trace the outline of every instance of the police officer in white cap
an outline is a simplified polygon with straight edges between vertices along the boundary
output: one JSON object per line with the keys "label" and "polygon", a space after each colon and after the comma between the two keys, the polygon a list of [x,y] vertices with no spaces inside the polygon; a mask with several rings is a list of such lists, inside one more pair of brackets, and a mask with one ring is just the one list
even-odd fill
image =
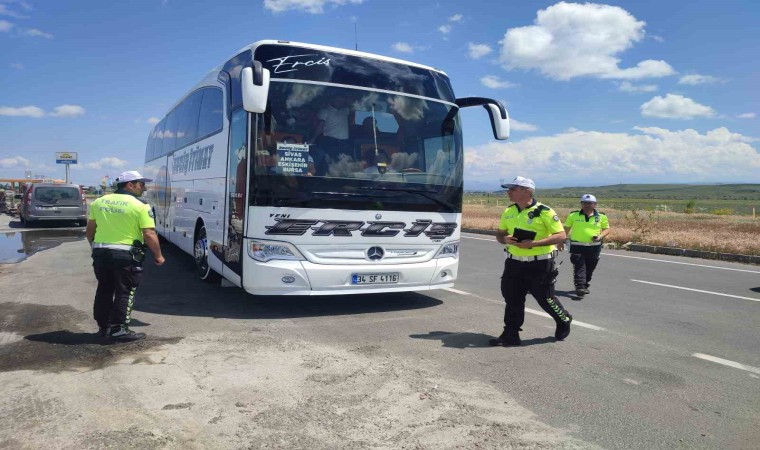
{"label": "police officer in white cap", "polygon": [[100,336],[109,338],[115,342],[128,342],[145,338],[145,333],[136,333],[128,328],[134,301],[135,292],[142,278],[146,247],[151,250],[156,265],[164,265],[164,260],[156,233],[152,208],[140,198],[146,189],[146,183],[153,180],[144,177],[135,170],[121,173],[116,180],[118,189],[113,193],[99,198],[90,205],[86,237],[92,248],[93,267],[98,283],[94,304],[94,315],[99,327]]}
{"label": "police officer in white cap", "polygon": [[572,317],[563,307],[555,295],[554,284],[558,273],[555,258],[557,254],[556,245],[564,241],[566,236],[559,218],[551,208],[534,200],[535,185],[532,180],[518,176],[510,183],[502,185],[513,204],[506,208],[501,216],[496,236],[498,242],[505,245],[506,259],[501,281],[501,291],[506,303],[504,318],[504,330],[500,336],[488,342],[494,346],[521,346],[519,332],[524,320],[526,294],[530,292],[540,305],[556,322],[555,338],[562,341],[569,335]]}
{"label": "police officer in white cap", "polygon": [[[596,209],[597,201],[596,196],[589,194],[584,194],[581,198],[581,209],[570,213],[564,224],[564,228],[570,239],[570,258],[574,268],[574,281],[576,296],[581,298],[590,293],[589,289],[592,276],[599,262],[603,239],[609,234],[610,230],[608,219],[606,215]],[[564,249],[564,244],[559,244],[560,250]]]}

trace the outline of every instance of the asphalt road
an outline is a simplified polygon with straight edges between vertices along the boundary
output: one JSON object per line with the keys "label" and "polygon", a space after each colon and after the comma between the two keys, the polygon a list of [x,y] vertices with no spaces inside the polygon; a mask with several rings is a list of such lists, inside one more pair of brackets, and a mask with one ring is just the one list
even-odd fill
{"label": "asphalt road", "polygon": [[[606,250],[591,286],[592,293],[580,301],[572,295],[571,267],[567,253],[562,254],[557,290],[564,305],[575,318],[569,339],[555,343],[553,323],[529,297],[521,348],[490,348],[487,341],[501,332],[503,303],[498,289],[504,254],[491,236],[466,235],[462,238],[459,280],[454,289],[408,294],[303,298],[267,298],[250,296],[237,289],[204,284],[195,279],[191,257],[164,243],[167,265],[159,268],[148,264],[133,315],[140,330],[154,336],[187,336],[202,332],[266,330],[269,334],[344,349],[373,346],[395,356],[434,367],[448,379],[489,384],[535,414],[538,420],[584,441],[608,448],[755,448],[760,439],[760,267],[739,264]],[[78,262],[65,269],[72,279],[91,279],[84,241],[44,250]],[[5,300],[56,305],[55,293],[62,288],[41,277],[33,287],[37,292],[16,293]],[[89,315],[92,301],[86,288],[69,295],[82,298],[66,301]],[[5,219],[0,224],[0,232],[20,230]],[[85,319],[80,327],[93,326]]]}

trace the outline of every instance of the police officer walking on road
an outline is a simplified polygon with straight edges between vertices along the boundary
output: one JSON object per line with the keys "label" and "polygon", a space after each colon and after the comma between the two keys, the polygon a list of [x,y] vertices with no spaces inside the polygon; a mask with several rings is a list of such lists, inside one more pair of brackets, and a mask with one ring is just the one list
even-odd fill
{"label": "police officer walking on road", "polygon": [[[571,212],[564,224],[564,228],[570,239],[570,258],[574,268],[574,281],[576,296],[581,298],[590,293],[589,288],[593,273],[599,261],[604,237],[608,235],[610,231],[607,215],[596,210],[597,200],[592,194],[586,194],[581,197],[581,210]],[[564,250],[564,243],[559,245],[560,250]]]}
{"label": "police officer walking on road", "polygon": [[93,267],[98,283],[94,304],[94,317],[99,327],[99,335],[120,342],[136,341],[145,338],[145,334],[132,331],[128,328],[134,301],[135,292],[141,281],[146,247],[152,252],[155,264],[159,266],[165,263],[155,230],[155,224],[152,209],[140,196],[146,191],[145,183],[153,180],[141,176],[136,170],[121,173],[116,180],[117,190],[94,201],[90,206],[86,237],[92,248]]}
{"label": "police officer walking on road", "polygon": [[555,260],[557,253],[555,245],[564,241],[566,236],[558,217],[552,209],[534,200],[535,185],[532,180],[518,176],[510,183],[501,186],[507,189],[508,198],[514,203],[505,209],[501,216],[496,236],[498,242],[505,245],[507,256],[501,280],[501,291],[506,303],[504,318],[504,331],[499,337],[488,341],[492,346],[521,346],[519,332],[524,320],[526,294],[530,292],[540,305],[556,322],[555,338],[562,341],[569,335],[572,317],[563,307],[555,295],[554,285],[558,272]]}

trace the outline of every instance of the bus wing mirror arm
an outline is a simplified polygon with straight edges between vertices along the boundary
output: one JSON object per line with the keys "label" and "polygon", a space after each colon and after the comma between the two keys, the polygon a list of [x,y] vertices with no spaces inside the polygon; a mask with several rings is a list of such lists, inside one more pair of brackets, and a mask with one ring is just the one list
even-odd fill
{"label": "bus wing mirror arm", "polygon": [[476,106],[483,106],[488,112],[492,127],[494,138],[500,140],[505,140],[509,138],[510,129],[508,112],[504,106],[499,102],[493,99],[478,97],[468,97],[455,99],[455,103],[461,108]]}
{"label": "bus wing mirror arm", "polygon": [[270,73],[268,69],[263,68],[262,64],[258,61],[254,61],[248,66],[243,69],[241,75],[241,87],[243,106],[246,111],[253,113],[264,113],[266,109],[270,80]]}

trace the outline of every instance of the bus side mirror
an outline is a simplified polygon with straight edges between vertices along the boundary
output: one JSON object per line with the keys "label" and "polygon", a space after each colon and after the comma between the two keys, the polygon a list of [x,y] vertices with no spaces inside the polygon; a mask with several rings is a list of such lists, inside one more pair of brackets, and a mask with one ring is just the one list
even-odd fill
{"label": "bus side mirror", "polygon": [[456,99],[456,104],[461,108],[475,106],[483,106],[488,112],[492,127],[494,138],[498,140],[505,140],[509,138],[510,129],[508,112],[504,106],[499,102],[492,99],[477,97],[469,97],[465,98]]}
{"label": "bus side mirror", "polygon": [[253,61],[250,66],[243,68],[241,75],[241,87],[243,106],[246,111],[253,113],[264,113],[266,109],[270,80],[270,74],[269,70],[264,68],[259,61]]}

